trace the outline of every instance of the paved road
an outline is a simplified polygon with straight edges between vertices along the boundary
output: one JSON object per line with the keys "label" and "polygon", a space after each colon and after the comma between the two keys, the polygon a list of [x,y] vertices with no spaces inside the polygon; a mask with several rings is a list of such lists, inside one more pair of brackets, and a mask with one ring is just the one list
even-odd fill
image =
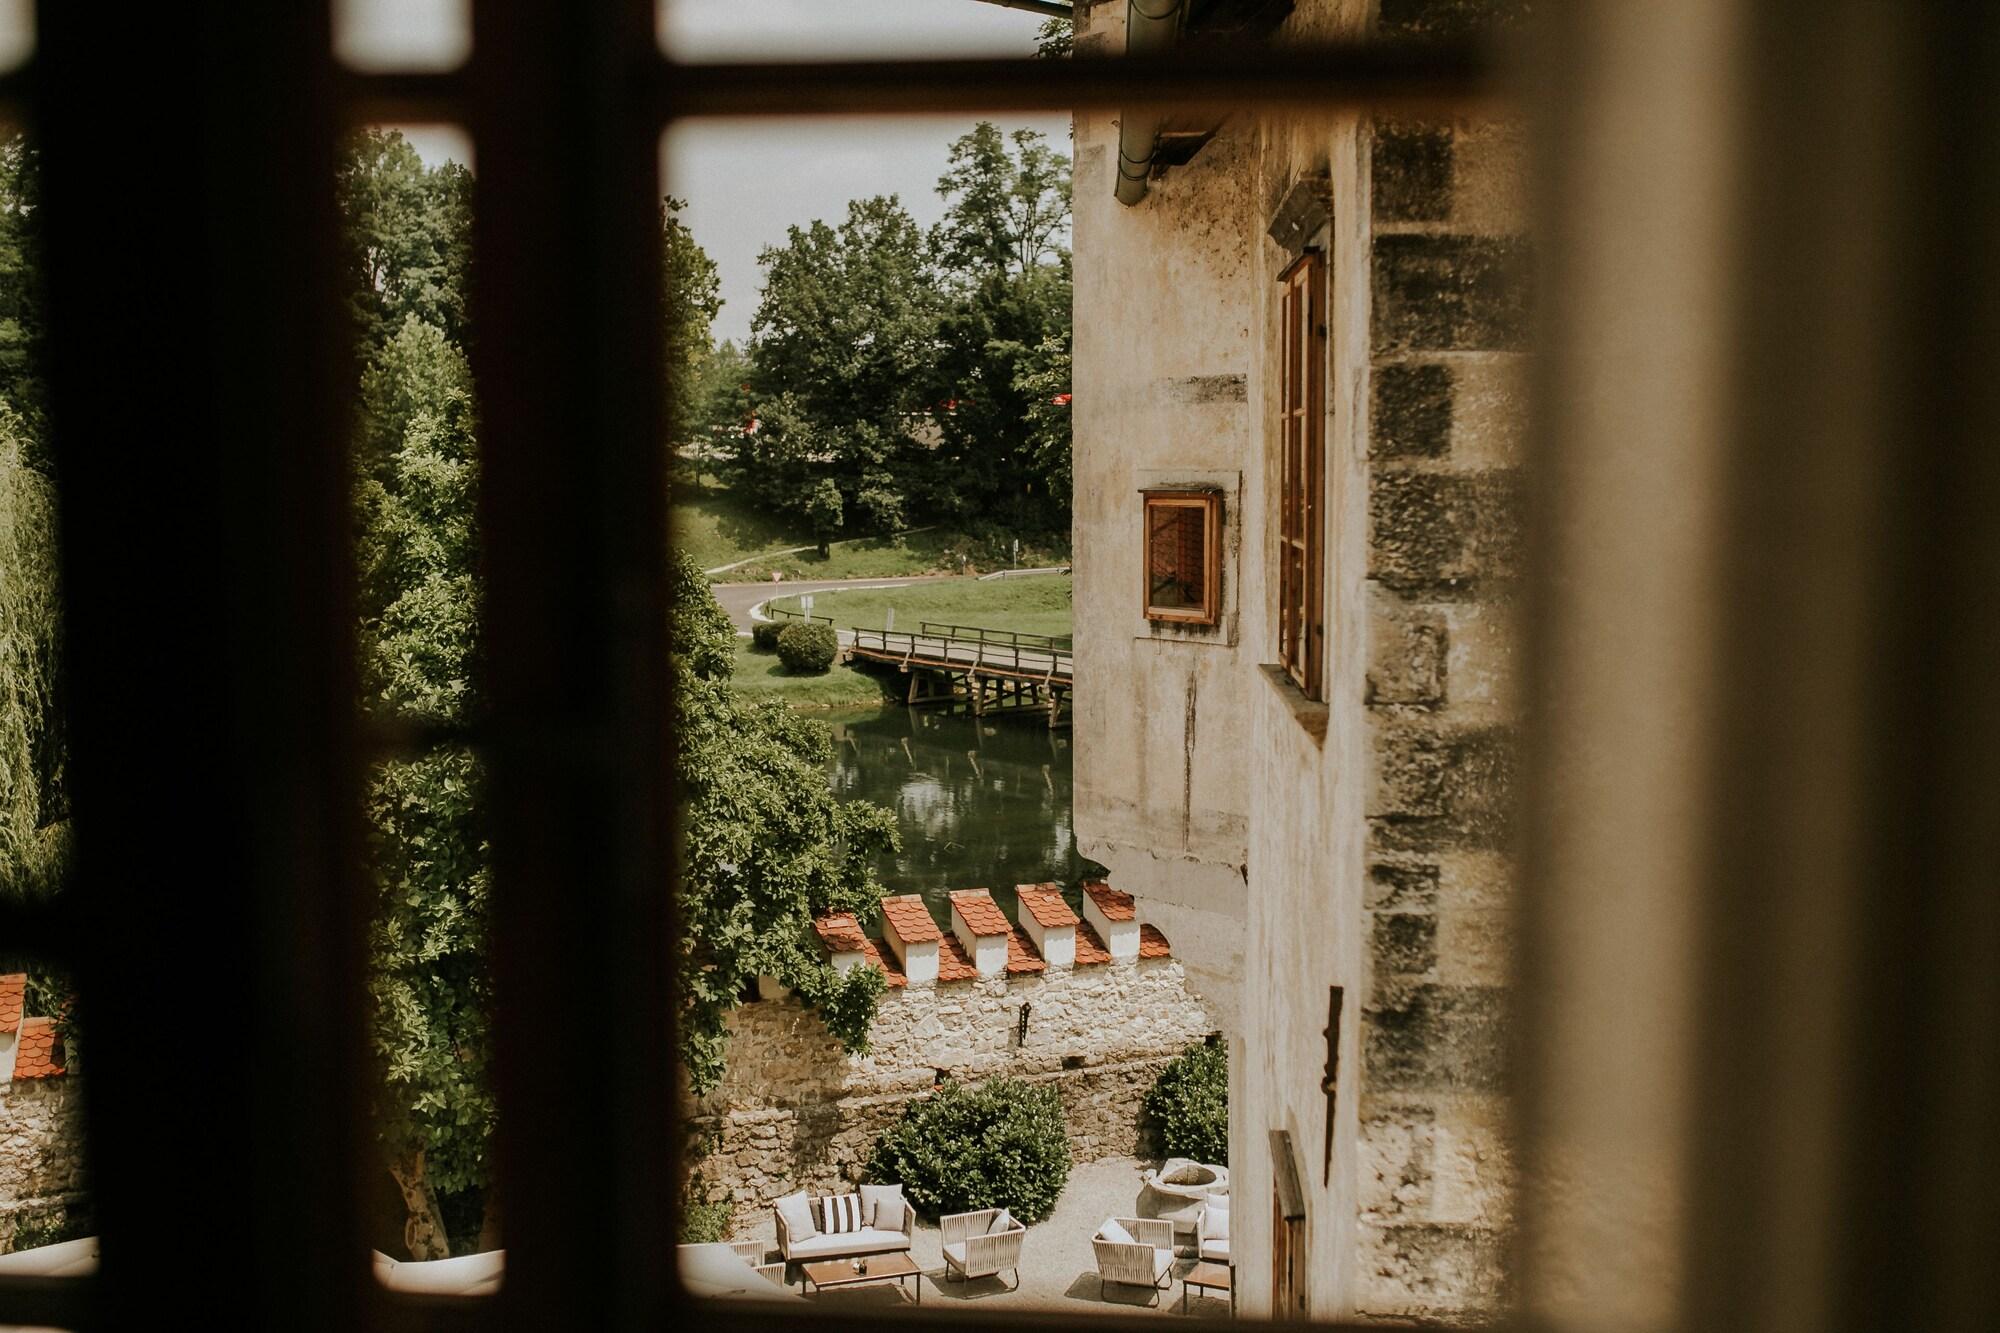
{"label": "paved road", "polygon": [[816,582],[787,580],[782,582],[726,583],[712,585],[712,590],[720,604],[740,633],[747,633],[751,625],[749,613],[752,606],[769,599],[841,588],[883,588],[914,584],[953,581],[974,582],[977,577],[969,575],[928,575],[901,578],[833,580]]}

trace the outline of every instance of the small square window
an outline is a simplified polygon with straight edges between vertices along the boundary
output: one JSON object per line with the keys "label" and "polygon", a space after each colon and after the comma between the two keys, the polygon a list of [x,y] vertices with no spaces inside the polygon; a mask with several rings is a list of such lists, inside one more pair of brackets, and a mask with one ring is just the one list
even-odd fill
{"label": "small square window", "polygon": [[1145,511],[1145,616],[1151,620],[1196,625],[1218,624],[1220,599],[1221,495],[1213,491],[1143,491]]}

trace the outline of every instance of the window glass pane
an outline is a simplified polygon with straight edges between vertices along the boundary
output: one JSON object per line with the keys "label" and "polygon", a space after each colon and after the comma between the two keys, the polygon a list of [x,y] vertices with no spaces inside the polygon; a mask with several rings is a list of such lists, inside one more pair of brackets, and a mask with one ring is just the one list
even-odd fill
{"label": "window glass pane", "polygon": [[[367,1242],[399,1265],[376,1267],[386,1285],[456,1290],[497,1280],[499,1260],[471,1262],[499,1245],[492,1142],[497,1110],[491,1085],[491,981],[487,928],[488,865],[480,752],[452,735],[476,728],[481,716],[478,404],[468,359],[470,242],[473,195],[469,139],[456,125],[364,129],[347,143],[339,177],[357,377],[354,452],[360,705],[377,748],[363,794],[373,887],[368,983],[376,1162]],[[450,1258],[450,1271],[409,1267]]]}
{"label": "window glass pane", "polygon": [[1045,46],[1061,50],[1067,38],[1068,20],[969,0],[659,0],[656,15],[661,46],[676,59],[725,61],[998,56],[1028,56]]}
{"label": "window glass pane", "polygon": [[1158,503],[1149,506],[1148,559],[1148,605],[1163,609],[1201,609],[1205,606],[1206,550],[1206,508],[1201,505]]}
{"label": "window glass pane", "polygon": [[25,63],[34,50],[36,39],[33,0],[0,0],[0,72],[14,69]]}
{"label": "window glass pane", "polygon": [[363,71],[433,71],[453,69],[465,61],[472,47],[470,0],[335,0],[333,11],[335,52],[344,63]]}

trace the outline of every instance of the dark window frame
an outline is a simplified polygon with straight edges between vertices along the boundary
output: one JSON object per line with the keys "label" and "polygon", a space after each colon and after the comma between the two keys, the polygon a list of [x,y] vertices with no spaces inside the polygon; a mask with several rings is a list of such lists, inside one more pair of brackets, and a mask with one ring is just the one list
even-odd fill
{"label": "dark window frame", "polygon": [[[1214,627],[1221,619],[1222,583],[1223,506],[1221,492],[1211,489],[1150,489],[1142,492],[1142,602],[1145,617],[1150,621],[1196,627]],[[1198,606],[1178,608],[1153,603],[1154,549],[1155,538],[1154,515],[1158,509],[1195,510],[1201,515],[1202,535],[1199,580],[1202,596]]]}
{"label": "dark window frame", "polygon": [[[328,0],[237,14],[202,9],[104,17],[94,6],[42,4],[30,66],[0,77],[0,115],[36,131],[44,152],[51,415],[60,470],[78,867],[55,902],[0,904],[0,934],[78,974],[90,1036],[86,1125],[105,1266],[91,1279],[0,1279],[0,1323],[125,1327],[213,1312],[289,1329],[662,1326],[685,1301],[670,1263],[677,1093],[671,1057],[671,738],[658,680],[665,647],[665,505],[657,427],[658,143],[669,123],[690,116],[1106,109],[1145,104],[1438,106],[1487,94],[1492,62],[1476,43],[1205,48],[1134,59],[878,61],[690,67],[657,50],[651,0],[475,0],[472,57],[451,73],[357,74],[334,65]],[[461,737],[367,735],[353,707],[346,416],[351,404],[331,169],[346,125],[462,123],[479,152],[475,261],[475,312],[481,405],[489,714]],[[494,1298],[391,1298],[372,1281],[358,1223],[368,1132],[358,1085],[366,904],[357,810],[368,756],[446,739],[480,745],[491,766],[499,1170],[507,1199],[508,1279]],[[223,1039],[200,1062],[158,1028],[162,1007],[201,992],[203,974],[228,978]],[[715,1325],[824,1327],[835,1311],[801,1318],[706,1306]],[[237,1279],[222,1287],[190,1238],[228,1245]],[[175,572],[200,569],[207,597],[190,604]],[[198,902],[159,886],[198,871]]]}
{"label": "dark window frame", "polygon": [[1310,701],[1324,699],[1325,615],[1325,520],[1324,516],[1327,343],[1327,269],[1323,250],[1308,248],[1280,273],[1281,296],[1278,545],[1279,593],[1277,628],[1279,661],[1286,673]]}

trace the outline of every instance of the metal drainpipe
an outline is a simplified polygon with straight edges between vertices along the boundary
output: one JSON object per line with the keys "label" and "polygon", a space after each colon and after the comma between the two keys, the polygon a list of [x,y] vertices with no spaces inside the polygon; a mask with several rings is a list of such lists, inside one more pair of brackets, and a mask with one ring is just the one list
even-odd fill
{"label": "metal drainpipe", "polygon": [[[1121,116],[1118,174],[1115,186],[1115,196],[1121,204],[1134,205],[1145,197],[1162,114],[1156,110],[1128,111]],[[1187,0],[1127,0],[1127,55],[1154,54],[1168,50],[1178,39]]]}

